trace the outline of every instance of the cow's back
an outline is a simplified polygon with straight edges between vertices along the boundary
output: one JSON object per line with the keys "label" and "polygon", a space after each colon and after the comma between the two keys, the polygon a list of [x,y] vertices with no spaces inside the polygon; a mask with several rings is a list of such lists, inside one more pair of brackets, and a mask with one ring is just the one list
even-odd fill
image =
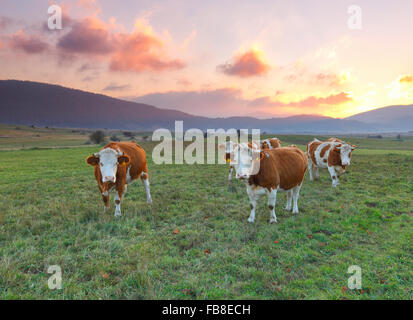
{"label": "cow's back", "polygon": [[138,178],[142,172],[142,171],[147,170],[146,154],[143,148],[135,142],[112,142],[107,145],[103,148],[111,148],[119,150],[130,157],[130,162],[128,166],[130,176],[133,181]]}
{"label": "cow's back", "polygon": [[306,151],[308,156],[312,161],[315,165],[317,162],[315,157],[315,153],[316,149],[323,143],[320,141],[316,139],[307,144],[307,146]]}
{"label": "cow's back", "polygon": [[250,177],[250,184],[254,184],[269,189],[279,187],[284,190],[288,190],[302,183],[307,167],[307,161],[305,153],[296,147],[283,147],[285,148],[280,148],[264,151],[264,156],[260,162],[260,168],[258,174]]}

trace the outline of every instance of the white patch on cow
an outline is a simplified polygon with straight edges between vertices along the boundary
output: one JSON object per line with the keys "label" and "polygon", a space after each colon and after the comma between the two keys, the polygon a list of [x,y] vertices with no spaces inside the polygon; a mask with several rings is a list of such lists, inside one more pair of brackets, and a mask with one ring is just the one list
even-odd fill
{"label": "white patch on cow", "polygon": [[[326,162],[322,161],[325,159],[328,160],[328,159],[329,154],[333,147],[333,143],[327,142],[323,142],[325,143],[321,143],[316,149],[314,153],[316,161],[315,167],[318,168],[327,168],[328,164],[328,161]],[[330,147],[325,153],[322,158],[321,156],[321,152],[325,146],[329,146]],[[316,178],[318,178],[317,176],[316,174]]]}
{"label": "white patch on cow", "polygon": [[247,143],[242,143],[237,145],[233,148],[231,152],[234,156],[234,161],[231,161],[231,165],[234,167],[236,174],[236,179],[248,179],[252,175],[259,173],[259,167],[260,163],[259,158],[260,156],[259,149],[254,148],[250,148]]}
{"label": "white patch on cow", "polygon": [[148,204],[152,204],[152,200],[150,192],[150,186],[149,181],[150,180],[146,179],[144,180],[143,181],[144,187],[146,192],[147,198],[147,202]]}
{"label": "white patch on cow", "polygon": [[121,155],[120,151],[117,151],[111,148],[105,148],[98,153],[100,170],[102,175],[102,181],[103,183],[108,182],[116,182],[116,176],[118,165],[118,156]]}
{"label": "white patch on cow", "polygon": [[129,184],[132,182],[132,179],[130,175],[130,167],[131,169],[130,165],[127,169],[126,176],[126,183]]}
{"label": "white patch on cow", "polygon": [[299,212],[298,207],[298,203],[299,193],[301,188],[301,184],[292,189],[293,207],[293,213],[296,214]]}
{"label": "white patch on cow", "polygon": [[353,149],[354,149],[351,145],[347,144],[342,144],[338,149],[340,150],[341,162],[343,166],[347,166],[350,165],[350,154]]}
{"label": "white patch on cow", "polygon": [[270,223],[276,223],[277,221],[275,211],[276,199],[277,193],[277,189],[271,189],[271,190],[268,195],[268,204],[270,211]]}
{"label": "white patch on cow", "polygon": [[287,211],[291,211],[292,203],[292,194],[293,196],[292,190],[288,190],[287,193],[287,203],[285,209]]}
{"label": "white patch on cow", "polygon": [[[116,191],[115,198],[115,211],[114,216],[121,216],[121,209],[120,198],[117,192]],[[117,203],[116,205],[116,201],[119,201],[118,205]]]}

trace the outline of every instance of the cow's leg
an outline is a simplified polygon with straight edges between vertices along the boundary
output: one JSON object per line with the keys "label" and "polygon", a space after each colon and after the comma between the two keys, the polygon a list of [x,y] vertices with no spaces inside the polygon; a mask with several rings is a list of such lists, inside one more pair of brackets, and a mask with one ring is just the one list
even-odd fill
{"label": "cow's leg", "polygon": [[276,199],[277,193],[277,189],[271,189],[271,190],[268,194],[268,207],[270,210],[270,223],[276,223],[277,221],[275,211]]}
{"label": "cow's leg", "polygon": [[247,193],[249,197],[251,210],[250,215],[249,219],[248,217],[248,222],[253,223],[255,219],[255,212],[257,204],[257,201],[259,197],[260,196],[256,194],[248,184],[247,185]]}
{"label": "cow's leg", "polygon": [[319,180],[319,167],[318,166],[314,166],[315,168],[315,179],[318,180]]}
{"label": "cow's leg", "polygon": [[313,164],[311,158],[312,157],[308,157],[308,169],[310,181],[313,181]]}
{"label": "cow's leg", "polygon": [[291,211],[292,205],[293,192],[292,190],[288,190],[287,193],[287,203],[285,209],[285,210],[290,211]]}
{"label": "cow's leg", "polygon": [[115,212],[114,216],[121,216],[121,203],[123,199],[124,194],[125,194],[127,189],[127,185],[125,184],[122,189],[122,187],[117,188],[115,196]]}
{"label": "cow's leg", "polygon": [[144,186],[147,198],[147,204],[152,204],[152,200],[150,192],[150,186],[148,173],[146,167],[146,170],[141,173],[141,179]]}
{"label": "cow's leg", "polygon": [[336,172],[334,167],[332,166],[328,166],[328,170],[330,174],[332,181],[332,186],[335,187],[339,184],[338,176]]}
{"label": "cow's leg", "polygon": [[299,212],[298,207],[298,202],[299,194],[301,186],[301,184],[293,188],[292,196],[293,198],[293,213],[296,214]]}
{"label": "cow's leg", "polygon": [[103,187],[101,187],[98,183],[98,188],[102,196],[102,200],[104,204],[104,208],[103,212],[105,213],[107,208],[109,207],[109,193],[108,191],[103,189]]}
{"label": "cow's leg", "polygon": [[229,171],[228,177],[228,181],[231,182],[232,178],[232,176],[233,166],[230,166]]}

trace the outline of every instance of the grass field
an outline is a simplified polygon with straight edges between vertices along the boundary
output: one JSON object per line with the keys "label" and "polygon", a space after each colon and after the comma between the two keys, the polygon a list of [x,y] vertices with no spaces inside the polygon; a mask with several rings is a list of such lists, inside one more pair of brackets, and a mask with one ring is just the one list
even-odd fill
{"label": "grass field", "polygon": [[[396,142],[390,139],[349,138],[361,147],[353,153],[352,163],[337,189],[333,189],[327,171],[321,171],[321,180],[311,183],[306,175],[299,201],[300,214],[295,215],[284,210],[286,194],[279,194],[276,207],[278,223],[270,225],[265,196],[260,199],[255,224],[248,224],[249,204],[244,185],[238,180],[227,186],[227,165],[155,165],[151,159],[152,142],[139,143],[147,150],[153,206],[147,205],[144,190],[139,180],[130,186],[122,206],[123,217],[114,218],[113,194],[110,210],[104,214],[92,168],[85,164],[85,158],[100,146],[70,147],[70,134],[55,135],[46,133],[54,143],[44,143],[44,139],[33,140],[32,149],[0,151],[0,207],[0,298],[5,299],[327,299],[413,299],[413,139]],[[47,285],[49,265],[60,265],[63,273],[63,290],[50,290]],[[362,268],[362,290],[347,289],[347,268],[356,264]],[[287,144],[295,143],[302,147],[312,136],[280,136],[281,140]],[[0,148],[6,149],[15,145],[4,137],[0,142]],[[83,145],[86,136],[75,136],[76,144]],[[37,149],[39,147],[66,146],[58,149]],[[30,138],[24,147],[30,146]]]}

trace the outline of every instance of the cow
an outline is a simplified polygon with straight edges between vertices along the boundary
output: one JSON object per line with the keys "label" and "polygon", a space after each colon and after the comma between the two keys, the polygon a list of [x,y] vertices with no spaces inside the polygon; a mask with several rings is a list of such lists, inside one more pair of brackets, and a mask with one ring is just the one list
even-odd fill
{"label": "cow", "polygon": [[139,178],[142,180],[146,193],[148,205],[152,203],[152,199],[150,193],[149,177],[145,151],[142,147],[135,142],[111,142],[106,145],[98,152],[93,154],[86,159],[87,164],[93,166],[95,176],[104,204],[104,213],[109,206],[109,192],[116,188],[115,199],[115,211],[114,216],[121,216],[121,203],[127,189],[128,184]]}
{"label": "cow", "polygon": [[335,187],[339,184],[339,177],[346,169],[350,164],[352,152],[356,147],[355,145],[351,145],[342,141],[342,140],[335,138],[330,138],[329,141],[323,142],[315,138],[314,140],[307,144],[306,152],[308,160],[308,168],[310,179],[310,181],[313,181],[313,167],[315,170],[315,179],[319,179],[319,168],[327,168],[330,174],[332,181],[332,186]]}
{"label": "cow", "polygon": [[281,141],[277,138],[273,137],[275,138],[268,138],[264,140],[261,140],[261,149],[270,149],[280,148],[281,146]]}
{"label": "cow", "polygon": [[[254,147],[255,149],[259,147],[258,146],[262,149],[269,149],[269,150],[282,147],[281,146],[281,140],[278,140],[280,139],[273,137],[275,138],[268,138],[259,142],[257,141],[249,142],[249,145]],[[225,145],[220,145],[219,148],[224,149],[225,149],[225,159],[228,164],[231,160],[230,155],[231,146],[233,142],[231,141],[227,141]],[[232,178],[233,166],[230,165],[228,177],[228,182],[232,182]]]}
{"label": "cow", "polygon": [[307,169],[307,159],[305,153],[296,147],[287,147],[261,150],[244,143],[239,144],[235,143],[231,143],[231,148],[230,152],[233,166],[236,172],[236,178],[245,182],[250,203],[251,210],[248,222],[253,223],[255,220],[255,214],[258,198],[265,193],[268,197],[268,207],[270,210],[270,223],[277,223],[275,211],[276,198],[278,190],[287,192],[287,205],[285,209],[291,211],[291,203],[293,199],[293,213],[298,213],[298,201],[300,189]]}

